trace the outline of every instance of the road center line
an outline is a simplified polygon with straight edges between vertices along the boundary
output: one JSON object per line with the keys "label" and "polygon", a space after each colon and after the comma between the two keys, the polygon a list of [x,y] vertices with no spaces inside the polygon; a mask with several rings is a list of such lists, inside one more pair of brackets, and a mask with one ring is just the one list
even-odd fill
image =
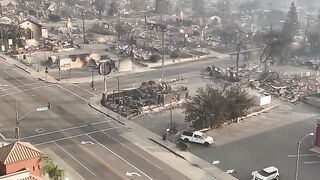
{"label": "road center line", "polygon": [[102,121],[89,124],[92,125],[94,125],[101,124],[109,122],[113,122],[118,123],[114,120],[104,120],[106,121]]}
{"label": "road center line", "polygon": [[81,126],[77,126],[69,128],[59,130],[43,133],[34,135],[28,136],[21,138],[21,140],[29,139],[32,138],[42,136],[56,133],[61,132],[67,131],[75,129],[77,129],[88,126],[89,125],[79,125]]}
{"label": "road center line", "polygon": [[20,93],[29,91],[33,90],[47,87],[54,86],[54,84],[50,84],[48,85],[40,86],[38,87],[30,88],[26,90],[22,90],[15,92],[5,94],[0,96],[0,98],[11,95]]}
{"label": "road center line", "polygon": [[81,96],[77,94],[76,93],[69,90],[59,85],[57,85],[57,86],[66,91],[74,95],[74,96],[78,97],[83,100],[87,102],[88,102],[88,100]]}
{"label": "road center line", "polygon": [[40,84],[42,83],[38,82],[36,83],[32,83],[19,86],[15,86],[10,88],[3,89],[3,91],[10,91],[14,89],[17,89],[25,87],[35,85]]}
{"label": "road center line", "polygon": [[116,153],[111,150],[107,147],[92,137],[88,134],[87,136],[94,141],[107,150],[123,161],[138,171],[146,177],[151,180],[153,180],[152,178],[136,167],[126,160]]}
{"label": "road center line", "polygon": [[157,168],[161,170],[161,168],[149,160],[139,154],[135,151],[133,150],[129,147],[119,141],[112,137],[108,134],[105,132],[101,132],[116,142],[119,143],[119,144],[127,149],[137,155],[141,158],[143,159]]}
{"label": "road center line", "polygon": [[94,125],[101,124],[113,121],[115,120],[107,120],[105,121],[97,122],[89,124],[81,125],[73,127],[57,130],[44,133],[33,135],[27,136],[20,139],[23,140],[32,138],[46,135],[57,133],[60,132],[71,131],[69,130],[79,129],[83,127],[89,126],[90,125]]}
{"label": "road center line", "polygon": [[96,95],[95,94],[88,90],[84,88],[83,88],[80,86],[76,84],[74,84],[74,86],[92,95]]}
{"label": "road center line", "polygon": [[[316,156],[319,154],[300,154],[300,157],[307,157]],[[294,158],[298,156],[295,154],[293,155],[288,155],[288,158]]]}
{"label": "road center line", "polygon": [[316,164],[320,164],[320,161],[310,161],[306,162],[303,163],[307,164],[311,164],[310,165]]}
{"label": "road center line", "polygon": [[73,156],[67,151],[58,144],[55,142],[53,143],[56,145],[64,152],[69,156],[83,167],[88,171],[95,176],[97,175],[94,173],[86,166]]}
{"label": "road center line", "polygon": [[55,140],[47,141],[40,143],[34,145],[34,146],[38,146],[48,144],[54,142],[56,142],[70,139],[82,136],[91,134],[100,132],[105,131],[116,129],[126,127],[124,126],[118,126],[116,127],[108,128],[106,129],[98,130],[87,133],[82,133],[77,135],[71,136],[66,137],[57,139]]}

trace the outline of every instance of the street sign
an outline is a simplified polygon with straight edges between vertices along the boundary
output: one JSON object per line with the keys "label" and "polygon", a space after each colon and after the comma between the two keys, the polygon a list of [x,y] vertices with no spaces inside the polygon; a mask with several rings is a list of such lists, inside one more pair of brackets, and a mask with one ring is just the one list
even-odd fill
{"label": "street sign", "polygon": [[109,62],[103,62],[99,64],[98,68],[99,70],[99,74],[105,76],[109,74],[110,74],[112,69],[111,70],[111,66]]}
{"label": "street sign", "polygon": [[40,107],[36,108],[36,111],[39,112],[47,111],[48,109],[48,107],[46,106],[44,107]]}

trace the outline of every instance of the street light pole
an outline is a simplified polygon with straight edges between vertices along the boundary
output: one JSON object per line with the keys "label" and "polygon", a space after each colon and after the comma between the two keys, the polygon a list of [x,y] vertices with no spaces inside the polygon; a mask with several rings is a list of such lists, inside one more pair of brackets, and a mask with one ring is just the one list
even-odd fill
{"label": "street light pole", "polygon": [[18,104],[16,100],[15,102],[15,106],[16,120],[15,135],[15,139],[18,141],[20,141],[20,121],[27,116],[33,112],[37,111],[45,111],[51,108],[51,103],[50,101],[46,107],[46,109],[42,109],[45,107],[41,107],[40,110],[37,110],[40,108],[36,108],[32,109],[31,110],[20,117],[19,114]]}
{"label": "street light pole", "polygon": [[107,92],[107,88],[106,79],[106,75],[104,75],[104,91],[105,95]]}
{"label": "street light pole", "polygon": [[310,133],[306,135],[300,140],[302,141],[298,141],[297,146],[297,152],[296,167],[295,176],[295,180],[298,180],[299,166],[300,155],[300,151],[301,143],[309,136],[313,136],[314,134],[315,133]]}

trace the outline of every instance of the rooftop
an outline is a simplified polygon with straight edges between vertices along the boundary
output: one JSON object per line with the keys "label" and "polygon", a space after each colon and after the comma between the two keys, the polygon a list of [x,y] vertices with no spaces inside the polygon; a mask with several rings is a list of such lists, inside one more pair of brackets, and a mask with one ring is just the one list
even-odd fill
{"label": "rooftop", "polygon": [[41,151],[36,148],[29,143],[27,142],[21,142],[20,141],[1,147],[0,150],[0,162],[3,162],[5,165],[17,162],[22,161],[36,157],[38,157],[42,156],[42,155]]}

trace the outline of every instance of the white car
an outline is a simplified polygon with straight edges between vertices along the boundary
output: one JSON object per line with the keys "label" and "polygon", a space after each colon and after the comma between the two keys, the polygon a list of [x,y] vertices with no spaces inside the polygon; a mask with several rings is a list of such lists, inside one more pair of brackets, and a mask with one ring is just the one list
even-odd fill
{"label": "white car", "polygon": [[207,146],[214,143],[214,141],[212,137],[208,136],[207,136],[203,133],[199,131],[191,132],[183,131],[181,137],[181,139],[187,142],[193,142],[202,144]]}
{"label": "white car", "polygon": [[273,166],[271,166],[266,168],[265,168],[259,171],[252,172],[253,180],[279,180],[279,177],[280,175],[278,170],[279,169]]}

